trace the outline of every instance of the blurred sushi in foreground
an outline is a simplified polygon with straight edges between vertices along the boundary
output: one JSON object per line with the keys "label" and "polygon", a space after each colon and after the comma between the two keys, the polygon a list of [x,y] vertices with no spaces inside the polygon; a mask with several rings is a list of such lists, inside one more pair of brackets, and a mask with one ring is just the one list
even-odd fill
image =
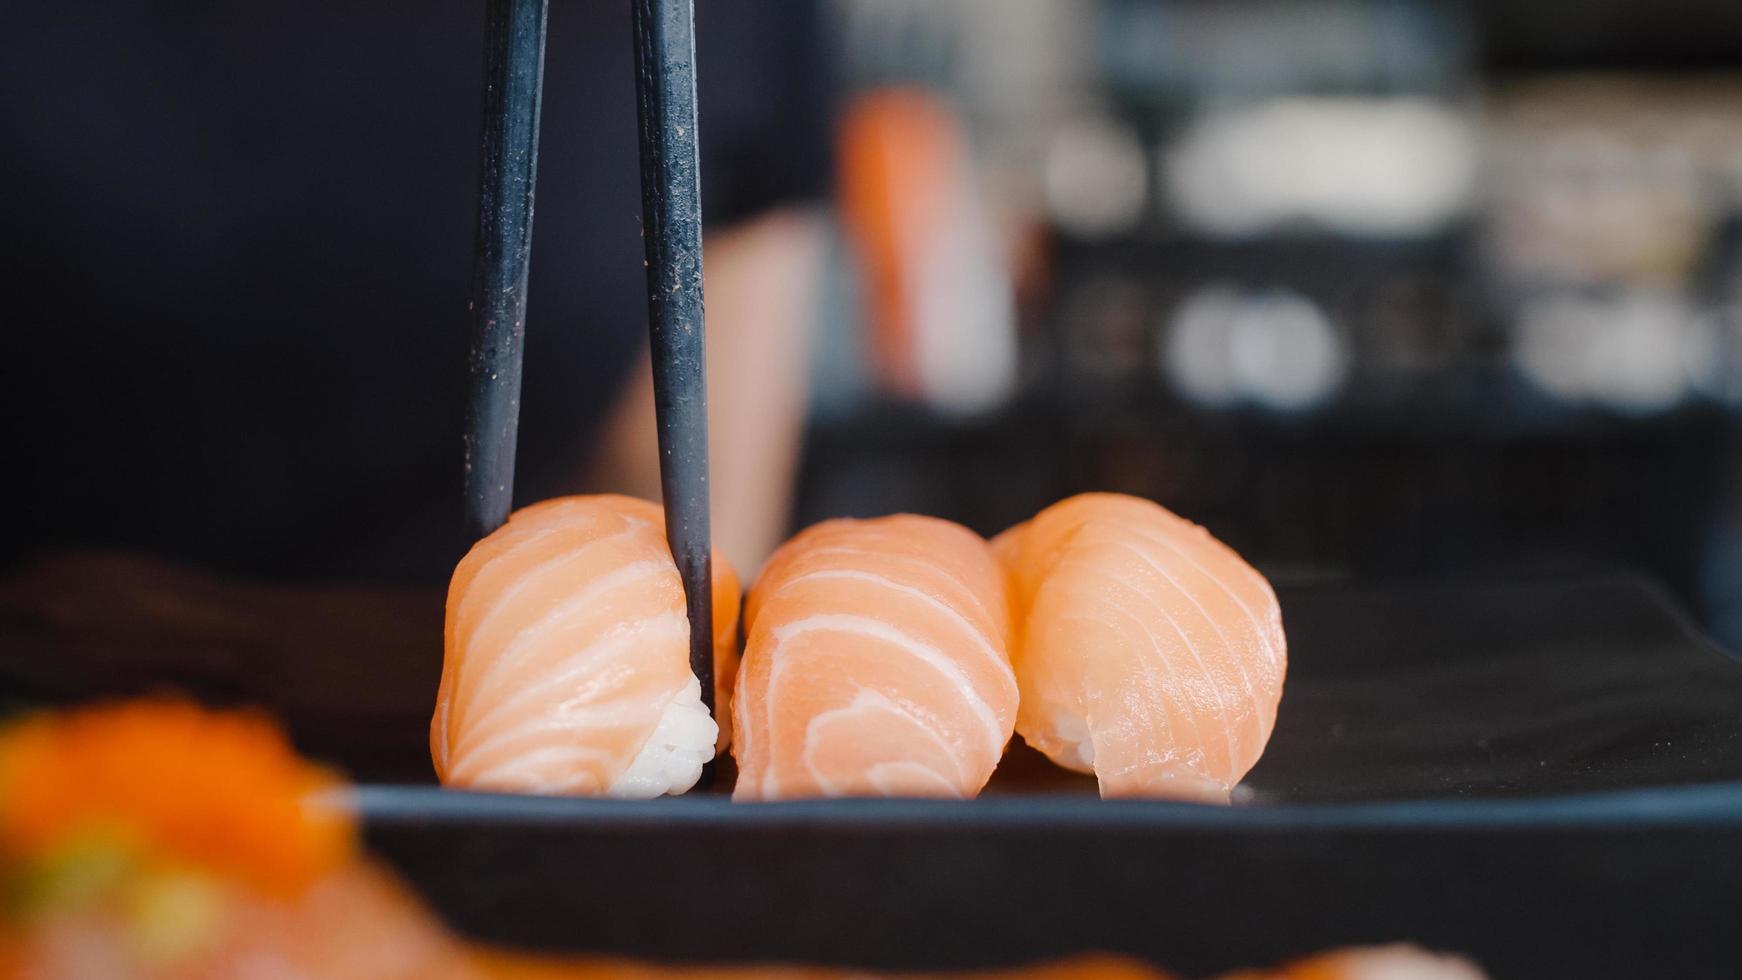
{"label": "blurred sushi in foreground", "polygon": [[461,946],[392,875],[361,858],[354,819],[343,805],[343,785],[336,777],[298,758],[275,725],[254,715],[212,712],[184,702],[150,702],[98,706],[28,718],[0,732],[0,887],[9,900],[0,905],[0,977],[40,980],[214,980],[247,976],[347,980],[478,980]]}
{"label": "blurred sushi in foreground", "polygon": [[740,966],[671,966],[612,959],[554,960],[499,954],[480,959],[495,980],[879,980],[886,977],[890,980],[1178,980],[1174,976],[1132,959],[1099,955],[1080,956],[1032,966],[980,971],[940,972],[894,972],[763,964]]}
{"label": "blurred sushi in foreground", "polygon": [[1286,646],[1278,603],[1266,579],[1206,531],[1147,500],[1114,494],[1083,494],[1060,502],[996,539],[993,546],[1011,576],[1017,635],[1013,659],[1022,699],[1016,727],[1025,740],[1064,767],[1096,774],[1103,796],[1147,796],[1227,803],[1232,788],[1259,759],[1273,728],[1286,669]]}
{"label": "blurred sushi in foreground", "polygon": [[[207,710],[184,702],[149,701],[96,706],[30,717],[0,729],[0,919],[0,977],[45,980],[192,980],[266,976],[298,980],[576,980],[607,977],[634,980],[925,978],[965,980],[1170,980],[1172,975],[1131,958],[1085,955],[1036,965],[979,971],[898,973],[801,966],[670,966],[619,959],[540,956],[474,946],[451,933],[390,871],[369,861],[358,848],[358,828],[341,780],[299,758],[275,726],[257,715]],[[1229,974],[1221,980],[1482,980],[1483,972],[1464,960],[1397,945],[1322,954],[1272,970]],[[514,868],[503,868],[503,882],[514,881]]]}
{"label": "blurred sushi in foreground", "polygon": [[[647,798],[689,790],[723,738],[705,706],[688,658],[689,632],[681,580],[668,548],[658,506],[632,498],[605,495],[558,498],[521,509],[502,527],[475,545],[456,568],[448,593],[443,673],[431,729],[431,752],[439,778],[448,786],[518,792]],[[730,567],[715,555],[716,676],[732,678],[738,587]],[[717,691],[723,705],[731,693],[728,682]]]}
{"label": "blurred sushi in foreground", "polygon": [[[496,980],[725,980],[975,980],[1178,980],[1177,976],[1134,959],[1103,955],[1084,955],[1031,966],[979,971],[943,972],[894,972],[759,965],[730,967],[676,967],[609,959],[567,961],[530,959],[503,954],[482,960]],[[1485,980],[1486,974],[1471,962],[1458,956],[1428,952],[1406,943],[1385,946],[1345,949],[1312,956],[1273,969],[1234,972],[1217,980]]]}
{"label": "blurred sushi in foreground", "polygon": [[1486,974],[1472,962],[1459,956],[1425,951],[1412,945],[1400,943],[1391,945],[1344,949],[1308,957],[1273,970],[1242,971],[1224,976],[1219,980],[1485,980]]}
{"label": "blurred sushi in foreground", "polygon": [[958,525],[925,516],[899,515],[871,520],[832,520],[808,528],[777,551],[750,592],[745,611],[748,638],[734,706],[739,774],[735,799],[762,800],[809,796],[918,796],[973,797],[987,783],[1011,735],[1019,697],[1008,654],[1010,627],[1004,577],[985,540]]}

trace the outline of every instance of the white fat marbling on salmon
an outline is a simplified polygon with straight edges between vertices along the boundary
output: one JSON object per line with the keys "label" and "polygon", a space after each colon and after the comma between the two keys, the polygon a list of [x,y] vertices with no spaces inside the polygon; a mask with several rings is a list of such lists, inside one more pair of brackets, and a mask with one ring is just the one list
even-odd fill
{"label": "white fat marbling on salmon", "polygon": [[1095,771],[1104,795],[1144,795],[1222,801],[1260,756],[1273,728],[1286,668],[1286,645],[1275,595],[1261,575],[1201,528],[1148,501],[1111,494],[1087,494],[1060,502],[999,538],[994,548],[1012,576],[1020,639],[1012,657],[1023,696],[1016,729],[1028,741],[1066,767]]}
{"label": "white fat marbling on salmon", "polygon": [[974,624],[962,613],[948,603],[920,589],[908,586],[886,576],[848,569],[833,569],[807,573],[788,581],[782,590],[810,581],[834,579],[866,583],[912,599],[938,611],[950,622],[960,627],[965,641],[971,644],[997,669],[1008,666],[1009,656],[995,648],[981,629]]}
{"label": "white fat marbling on salmon", "polygon": [[[880,561],[898,565],[910,570],[937,572],[937,566],[922,556],[897,554],[864,548],[828,547],[818,547],[807,552],[807,558],[814,559],[840,558],[846,560],[840,563],[851,569],[854,559],[877,553]],[[990,608],[983,597],[973,590],[957,582],[954,593],[965,599],[975,612],[987,617],[1004,614]]]}
{"label": "white fat marbling on salmon", "polygon": [[936,672],[941,681],[941,689],[968,707],[983,727],[989,750],[999,752],[1008,738],[993,710],[958,664],[940,648],[921,642],[880,620],[860,616],[819,614],[785,624],[774,631],[776,670],[782,669],[781,649],[794,639],[812,632],[848,633],[870,638],[911,656]]}
{"label": "white fat marbling on salmon", "polygon": [[[502,791],[646,798],[690,789],[713,752],[719,729],[701,702],[699,685],[689,665],[689,631],[681,583],[654,505],[618,496],[562,498],[525,508],[473,548],[456,570],[449,594],[443,675],[431,729],[432,758],[445,785]],[[737,604],[735,577],[716,599]]]}
{"label": "white fat marbling on salmon", "polygon": [[[512,670],[529,651],[536,649],[542,633],[568,617],[587,613],[617,590],[651,586],[657,588],[665,585],[671,568],[669,563],[656,558],[629,563],[592,577],[572,576],[572,581],[585,583],[571,595],[566,595],[512,633],[501,649],[501,653],[477,674],[477,684],[487,684],[504,673]],[[665,619],[675,610],[667,610]]]}
{"label": "white fat marbling on salmon", "polygon": [[1008,655],[1009,617],[1005,578],[985,542],[961,527],[933,519],[903,515],[867,521],[830,521],[809,529],[775,553],[750,595],[745,614],[748,639],[734,703],[739,799],[881,795],[972,796],[983,787],[1012,732],[1018,694]]}
{"label": "white fat marbling on salmon", "polygon": [[[582,737],[587,729],[642,723],[656,716],[664,700],[613,698],[613,690],[636,673],[636,661],[645,651],[687,642],[687,622],[668,619],[632,624],[565,658],[563,668],[492,705],[455,737],[456,773],[461,771],[459,756],[488,756],[507,743],[534,735],[559,732]],[[666,698],[675,697],[679,678]]]}
{"label": "white fat marbling on salmon", "polygon": [[[1238,656],[1231,658],[1242,680],[1238,690],[1222,683],[1215,675],[1196,642],[1168,609],[1165,598],[1152,592],[1145,596],[1176,631],[1206,683],[1210,696],[1215,700],[1221,723],[1214,726],[1221,729],[1230,761],[1240,755],[1235,745],[1235,718],[1252,718],[1252,684],[1244,664],[1246,657]],[[1124,546],[1166,581],[1169,587],[1210,625],[1220,645],[1225,648],[1233,647],[1227,632],[1168,568],[1136,543],[1128,542]],[[1238,712],[1230,706],[1230,695],[1245,701],[1249,707]]]}
{"label": "white fat marbling on salmon", "polygon": [[894,716],[917,727],[952,763],[950,772],[944,773],[910,760],[875,763],[866,768],[861,775],[882,795],[900,795],[902,786],[922,786],[947,796],[960,796],[959,786],[970,778],[962,766],[959,755],[926,720],[877,691],[862,688],[848,705],[819,713],[806,726],[806,751],[804,759],[806,770],[827,795],[850,795],[855,787],[838,781],[814,759],[811,749],[824,742],[826,729],[835,726],[854,726],[860,731],[876,731],[879,714]]}

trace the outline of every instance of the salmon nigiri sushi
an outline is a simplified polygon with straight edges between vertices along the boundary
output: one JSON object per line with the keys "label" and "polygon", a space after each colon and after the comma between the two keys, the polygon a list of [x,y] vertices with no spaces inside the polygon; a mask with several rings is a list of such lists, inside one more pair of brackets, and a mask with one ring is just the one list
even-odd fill
{"label": "salmon nigiri sushi", "polygon": [[899,515],[871,520],[832,520],[807,529],[776,551],[751,591],[744,610],[748,635],[734,703],[738,780],[733,797],[742,801],[823,796],[974,796],[986,784],[1012,733],[1017,707],[1017,686],[1008,655],[1009,612],[1003,575],[985,540],[958,525],[927,517]]}
{"label": "salmon nigiri sushi", "polygon": [[1084,494],[1060,502],[994,540],[994,549],[1010,574],[1017,637],[1012,656],[1022,696],[1016,729],[1025,740],[1064,767],[1095,774],[1103,796],[1146,796],[1227,802],[1232,788],[1258,760],[1272,732],[1286,668],[1286,648],[1278,602],[1265,578],[1208,532],[1147,500],[1115,494]]}
{"label": "salmon nigiri sushi", "polygon": [[[666,543],[658,505],[631,498],[604,495],[559,498],[524,508],[472,548],[455,570],[447,600],[444,667],[431,729],[431,751],[438,776],[445,785],[515,792],[647,798],[689,790],[716,749],[720,731],[701,701],[699,683],[688,662],[689,628],[681,580]],[[739,590],[731,569],[715,555],[716,675],[731,678]]]}

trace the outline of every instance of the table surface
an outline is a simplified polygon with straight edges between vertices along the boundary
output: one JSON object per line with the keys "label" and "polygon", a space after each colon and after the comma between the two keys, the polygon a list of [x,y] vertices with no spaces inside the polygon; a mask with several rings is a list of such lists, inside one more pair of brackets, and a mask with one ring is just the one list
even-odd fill
{"label": "table surface", "polygon": [[1733,921],[1742,893],[1742,665],[1708,643],[1654,587],[1625,575],[1433,585],[1281,587],[1291,672],[1273,742],[1234,808],[1097,801],[1089,784],[1018,748],[982,801],[841,801],[740,807],[715,794],[640,803],[495,797],[379,783],[429,782],[424,732],[439,669],[441,596],[434,591],[359,585],[276,585],[230,581],[136,557],[84,553],[41,562],[0,581],[0,686],[15,703],[60,702],[176,686],[215,700],[261,704],[285,719],[305,750],[337,762],[358,778],[371,849],[400,868],[457,927],[483,939],[524,946],[693,960],[827,962],[891,968],[999,965],[1093,949],[1129,953],[1198,974],[1337,945],[1405,939],[1472,954],[1499,976],[1699,976],[1742,959]]}

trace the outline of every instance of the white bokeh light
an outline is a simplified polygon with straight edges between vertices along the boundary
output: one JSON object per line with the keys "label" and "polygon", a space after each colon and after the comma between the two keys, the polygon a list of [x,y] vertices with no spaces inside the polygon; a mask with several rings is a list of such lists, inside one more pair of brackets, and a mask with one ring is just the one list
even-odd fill
{"label": "white bokeh light", "polygon": [[1046,155],[1044,181],[1048,210],[1060,229],[1086,239],[1108,238],[1133,228],[1143,216],[1147,197],[1147,159],[1142,144],[1130,128],[1108,118],[1094,116],[1073,120],[1054,135]]}
{"label": "white bokeh light", "polygon": [[1235,372],[1249,398],[1265,406],[1286,411],[1304,410],[1325,401],[1341,387],[1348,364],[1348,354],[1342,339],[1318,306],[1301,295],[1284,292],[1271,292],[1252,299],[1237,320],[1233,348]]}
{"label": "white bokeh light", "polygon": [[1448,105],[1416,98],[1292,97],[1208,112],[1191,125],[1161,160],[1160,180],[1172,207],[1187,224],[1214,235],[1243,236],[1297,221],[1345,233],[1368,235],[1420,234],[1434,231],[1465,209],[1472,197],[1479,150],[1469,120]]}
{"label": "white bokeh light", "polygon": [[1347,344],[1318,306],[1302,295],[1281,290],[1245,291],[1224,283],[1201,288],[1181,304],[1161,338],[1160,361],[1171,384],[1188,399],[1205,407],[1228,408],[1245,400],[1283,411],[1303,411],[1327,400],[1341,389],[1350,365]]}
{"label": "white bokeh light", "polygon": [[1698,331],[1692,312],[1682,298],[1663,291],[1636,290],[1614,295],[1594,296],[1571,292],[1546,296],[1527,303],[1520,311],[1512,360],[1522,373],[1542,390],[1569,402],[1596,402],[1629,414],[1647,414],[1672,408],[1687,396],[1689,385],[1688,355],[1691,344],[1698,344]]}
{"label": "white bokeh light", "polygon": [[1233,364],[1234,323],[1238,315],[1239,297],[1233,287],[1211,286],[1197,291],[1181,305],[1161,339],[1160,362],[1173,387],[1194,403],[1215,408],[1232,407],[1242,395]]}

